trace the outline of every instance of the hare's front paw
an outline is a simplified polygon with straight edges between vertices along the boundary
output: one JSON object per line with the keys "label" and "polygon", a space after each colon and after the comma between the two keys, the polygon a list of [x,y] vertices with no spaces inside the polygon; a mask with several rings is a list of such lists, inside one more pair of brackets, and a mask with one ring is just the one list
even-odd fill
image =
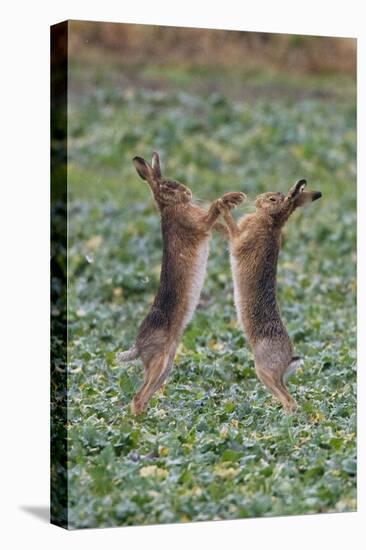
{"label": "hare's front paw", "polygon": [[223,195],[219,200],[223,206],[230,209],[235,207],[241,203],[246,199],[246,195],[244,193],[240,192],[228,192]]}

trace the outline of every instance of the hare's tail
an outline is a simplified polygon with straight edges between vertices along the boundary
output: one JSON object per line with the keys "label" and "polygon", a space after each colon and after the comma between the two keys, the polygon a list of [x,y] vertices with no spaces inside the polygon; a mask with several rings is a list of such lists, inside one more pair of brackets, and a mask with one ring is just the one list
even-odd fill
{"label": "hare's tail", "polygon": [[116,355],[116,359],[117,363],[121,363],[130,361],[135,359],[139,357],[139,353],[136,347],[137,346],[132,346],[129,350],[122,352],[118,352]]}
{"label": "hare's tail", "polygon": [[303,358],[299,356],[293,356],[291,361],[286,370],[283,377],[284,379],[285,380],[293,374],[298,368],[302,366],[303,362]]}

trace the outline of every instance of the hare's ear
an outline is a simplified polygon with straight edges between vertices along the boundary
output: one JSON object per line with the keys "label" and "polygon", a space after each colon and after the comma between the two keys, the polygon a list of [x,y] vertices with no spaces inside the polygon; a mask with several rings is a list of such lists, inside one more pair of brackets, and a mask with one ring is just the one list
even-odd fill
{"label": "hare's ear", "polygon": [[307,183],[305,179],[301,179],[296,182],[290,189],[287,194],[285,198],[286,201],[290,201],[292,202],[296,200],[304,190],[305,187]]}
{"label": "hare's ear", "polygon": [[161,173],[160,162],[159,156],[157,152],[154,152],[152,156],[152,168],[156,177],[160,178],[161,177]]}
{"label": "hare's ear", "polygon": [[154,178],[154,172],[152,168],[149,163],[142,158],[137,156],[133,158],[133,162],[137,172],[140,176],[141,178],[150,183]]}

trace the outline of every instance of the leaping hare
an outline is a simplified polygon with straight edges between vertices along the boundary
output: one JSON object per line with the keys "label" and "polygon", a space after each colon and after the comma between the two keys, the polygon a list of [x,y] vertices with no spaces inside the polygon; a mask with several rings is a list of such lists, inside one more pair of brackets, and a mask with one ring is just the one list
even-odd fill
{"label": "leaping hare", "polygon": [[117,353],[117,362],[128,361],[139,357],[143,363],[145,371],[143,383],[131,402],[131,410],[133,414],[141,413],[154,392],[162,385],[172,368],[174,358],[183,330],[192,317],[199,299],[204,279],[208,254],[210,232],[214,225],[220,230],[226,229],[216,222],[222,204],[229,210],[243,201],[246,195],[239,192],[226,193],[219,199],[213,202],[207,212],[191,202],[192,196],[191,190],[179,182],[162,177],[158,153],[154,153],[151,165],[140,157],[134,157],[133,162],[140,177],[149,184],[160,213],[163,243],[163,254],[159,288],[150,310],[139,329],[135,344],[129,351]]}
{"label": "leaping hare", "polygon": [[259,378],[273,395],[279,400],[287,412],[295,411],[298,406],[287,390],[284,380],[299,364],[300,358],[293,355],[293,349],[289,336],[281,319],[279,308],[276,299],[276,282],[277,264],[281,241],[281,229],[295,209],[321,197],[321,192],[303,192],[307,181],[299,180],[286,194],[270,192],[259,195],[255,200],[256,212],[245,216],[236,224],[228,207],[224,204],[219,205],[228,228],[230,244],[231,263],[234,286],[234,296],[238,319],[245,332],[254,355],[256,372]]}

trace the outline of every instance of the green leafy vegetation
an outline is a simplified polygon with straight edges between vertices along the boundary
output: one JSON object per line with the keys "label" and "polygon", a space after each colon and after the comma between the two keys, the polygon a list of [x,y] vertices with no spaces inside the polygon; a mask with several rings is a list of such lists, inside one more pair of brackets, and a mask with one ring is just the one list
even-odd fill
{"label": "green leafy vegetation", "polygon": [[[98,69],[73,64],[70,75],[68,183],[69,187],[68,338],[68,410],[69,524],[71,528],[227,519],[356,510],[356,315],[355,240],[356,236],[355,107],[351,82],[338,94],[322,80],[319,94],[315,79],[303,77],[301,89],[286,96],[285,76],[274,100],[271,94],[271,79],[256,79],[255,88],[244,81],[236,83],[234,98],[228,90],[215,91],[211,74],[201,75],[208,83],[204,89],[191,92],[195,77],[184,71],[184,91],[176,81],[152,86],[144,81],[144,67],[136,71],[136,80],[122,80],[118,86],[118,68]],[[300,405],[297,414],[287,417],[255,376],[253,359],[236,319],[227,245],[218,234],[212,238],[207,277],[198,310],[186,330],[175,361],[175,367],[163,391],[154,396],[146,413],[137,419],[130,414],[129,402],[142,380],[141,362],[115,365],[114,352],[130,348],[154,295],[159,281],[161,247],[159,217],[147,185],[136,175],[131,160],[136,154],[149,158],[154,149],[160,153],[164,173],[189,185],[195,197],[207,203],[226,191],[243,190],[252,201],[258,193],[270,190],[286,191],[296,179],[306,177],[309,188],[321,190],[324,198],[295,214],[287,224],[279,262],[278,291],[282,313],[297,353],[305,358],[304,365],[289,381],[290,390]],[[234,213],[236,217],[252,210],[250,201]]]}

